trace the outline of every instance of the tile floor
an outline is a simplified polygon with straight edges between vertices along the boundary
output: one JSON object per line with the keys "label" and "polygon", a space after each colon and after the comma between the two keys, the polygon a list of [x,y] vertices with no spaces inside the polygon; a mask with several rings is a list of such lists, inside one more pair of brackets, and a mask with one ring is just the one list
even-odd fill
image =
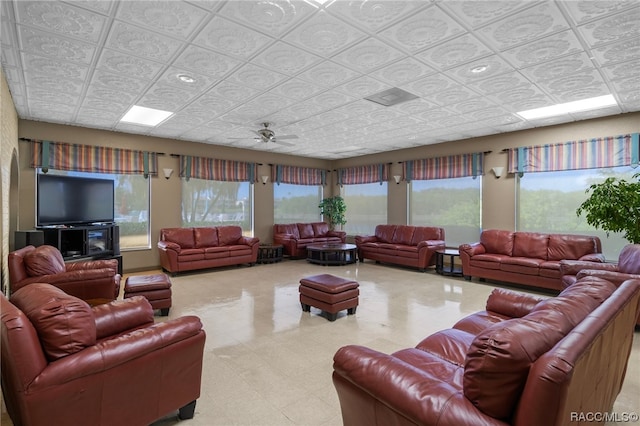
{"label": "tile floor", "polygon": [[[191,273],[172,278],[173,306],[168,319],[184,315],[200,316],[207,334],[201,398],[197,401],[195,418],[181,423],[174,415],[157,421],[153,426],[168,426],[180,423],[196,425],[342,425],[338,399],[331,380],[333,354],[343,345],[360,344],[388,353],[414,345],[429,334],[451,326],[459,319],[473,312],[483,309],[486,298],[495,285],[437,275],[433,270],[422,273],[412,270],[366,262],[362,264],[331,267],[312,265],[303,260],[285,260],[281,263],[227,268],[212,271]],[[360,304],[355,315],[348,316],[342,311],[335,322],[328,322],[315,307],[309,313],[302,312],[298,298],[298,283],[302,276],[328,273],[357,280],[360,284]],[[624,386],[613,410],[640,412],[640,334],[637,332]],[[3,413],[1,425],[10,425],[7,415]],[[155,317],[159,321],[165,321],[165,317]]]}

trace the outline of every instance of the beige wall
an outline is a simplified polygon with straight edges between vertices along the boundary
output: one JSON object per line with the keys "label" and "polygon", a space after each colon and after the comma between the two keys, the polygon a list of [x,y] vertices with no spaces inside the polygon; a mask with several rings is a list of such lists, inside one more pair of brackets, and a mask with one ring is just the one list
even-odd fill
{"label": "beige wall", "polygon": [[[149,150],[166,153],[158,158],[160,169],[168,167],[178,170],[178,160],[168,154],[189,154],[209,157],[262,163],[257,176],[269,174],[269,164],[281,164],[332,169],[342,167],[391,161],[391,175],[401,174],[401,161],[470,152],[491,151],[486,157],[483,184],[483,195],[482,228],[515,229],[515,180],[511,175],[496,179],[490,171],[493,166],[507,166],[507,156],[501,151],[506,148],[528,145],[535,145],[640,131],[640,113],[630,113],[606,118],[483,137],[462,141],[438,144],[337,161],[329,161],[182,141],[98,130],[25,120],[19,120],[19,136],[24,138],[43,139],[67,142]],[[158,267],[159,261],[155,246],[160,227],[180,226],[180,181],[175,174],[169,180],[159,177],[151,179],[151,221],[152,249],[123,253],[126,272]],[[28,165],[29,144],[22,141],[20,148],[20,229],[31,229],[35,221],[34,189],[35,173]],[[255,235],[265,242],[272,238],[273,211],[273,183],[255,183]],[[397,185],[391,181],[389,185],[388,223],[406,223],[407,211],[407,185],[404,181]],[[338,193],[333,172],[325,196]]]}
{"label": "beige wall", "polygon": [[10,237],[17,226],[18,210],[17,190],[18,186],[17,178],[18,144],[18,118],[5,77],[4,72],[0,67],[0,197],[1,214],[0,219],[0,233],[1,237],[0,250],[1,267],[0,276],[2,287],[8,282],[7,255],[12,245]]}

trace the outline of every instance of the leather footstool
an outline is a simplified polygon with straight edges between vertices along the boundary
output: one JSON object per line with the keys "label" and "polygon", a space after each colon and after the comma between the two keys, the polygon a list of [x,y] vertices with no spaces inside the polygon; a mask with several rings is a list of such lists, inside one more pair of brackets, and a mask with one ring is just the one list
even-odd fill
{"label": "leather footstool", "polygon": [[128,298],[136,296],[144,296],[150,303],[154,310],[159,309],[162,316],[168,316],[171,305],[171,298],[172,294],[171,287],[171,282],[169,276],[163,273],[158,274],[131,276],[125,280],[125,287],[124,298]]}
{"label": "leather footstool", "polygon": [[327,274],[322,274],[306,277],[301,279],[299,289],[301,306],[303,311],[309,312],[311,306],[320,309],[328,314],[329,321],[335,321],[338,312],[347,309],[347,315],[355,314],[359,299],[359,286],[358,282]]}

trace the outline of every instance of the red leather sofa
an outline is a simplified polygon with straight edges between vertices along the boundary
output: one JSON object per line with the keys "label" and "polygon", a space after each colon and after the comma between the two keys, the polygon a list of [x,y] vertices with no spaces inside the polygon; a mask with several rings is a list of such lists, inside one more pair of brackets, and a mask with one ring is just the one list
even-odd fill
{"label": "red leather sofa", "polygon": [[2,392],[8,413],[15,426],[84,425],[147,425],[178,410],[180,418],[193,418],[196,401],[200,394],[205,333],[198,317],[188,316],[154,324],[153,309],[147,300],[141,296],[91,307],[86,303],[49,284],[35,284],[23,287],[12,295],[10,301],[0,294],[1,324],[1,360]]}
{"label": "red leather sofa", "polygon": [[311,244],[326,243],[345,243],[346,239],[346,232],[342,231],[330,230],[327,222],[315,222],[311,223],[273,224],[273,238],[274,244],[283,245],[283,253],[294,258],[307,258],[307,253],[306,247]]}
{"label": "red leather sofa", "polygon": [[55,247],[48,245],[36,247],[30,245],[9,253],[8,260],[9,277],[11,285],[11,291],[14,292],[25,286],[35,283],[49,283],[61,289],[67,293],[83,300],[100,299],[114,300],[119,296],[121,277],[118,273],[118,262],[114,259],[106,259],[71,262],[65,263],[60,251]]}
{"label": "red leather sofa", "polygon": [[435,251],[445,249],[445,232],[443,228],[433,227],[387,224],[376,225],[374,235],[366,236],[356,236],[355,240],[358,250],[358,255],[360,262],[369,259],[381,262],[413,267],[422,271],[435,264]]}
{"label": "red leather sofa", "polygon": [[564,260],[579,260],[593,262],[604,262],[600,239],[594,236],[536,233],[532,232],[518,232],[491,229],[482,231],[479,242],[459,246],[463,274],[467,280],[476,277],[559,291],[563,289],[560,262]]}
{"label": "red leather sofa", "polygon": [[559,296],[542,301],[537,297],[496,288],[488,299],[485,310],[462,319],[450,329],[440,331],[422,340],[415,348],[403,349],[389,355],[365,347],[352,345],[340,348],[334,356],[333,381],[338,394],[344,426],[429,425],[451,426],[470,425],[568,425],[581,423],[575,417],[576,413],[610,413],[623,384],[633,341],[635,320],[640,312],[640,280],[629,280],[618,286],[599,278],[584,278],[562,292]]}
{"label": "red leather sofa", "polygon": [[159,252],[162,269],[174,275],[180,272],[248,263],[253,266],[257,260],[259,244],[259,238],[243,236],[241,226],[219,226],[217,227],[166,228],[160,229],[160,236],[157,245]]}

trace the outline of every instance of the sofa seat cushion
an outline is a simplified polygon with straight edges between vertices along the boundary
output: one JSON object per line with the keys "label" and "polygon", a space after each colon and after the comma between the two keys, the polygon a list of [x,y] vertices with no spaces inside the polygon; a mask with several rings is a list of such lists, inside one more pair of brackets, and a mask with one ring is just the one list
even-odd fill
{"label": "sofa seat cushion", "polygon": [[200,260],[204,260],[204,253],[205,253],[204,249],[197,249],[194,248],[190,249],[182,249],[178,255],[178,262],[184,262]]}
{"label": "sofa seat cushion", "polygon": [[417,254],[419,250],[417,246],[407,245],[398,245],[396,249],[400,252],[404,252],[401,255],[406,256],[410,254],[414,255],[418,255]]}
{"label": "sofa seat cushion", "polygon": [[432,354],[451,363],[455,364],[460,367],[464,366],[465,361],[468,350],[476,336],[463,330],[453,328],[440,331],[433,334],[424,339],[416,345],[416,348]]}
{"label": "sofa seat cushion", "polygon": [[223,247],[209,247],[204,249],[205,259],[215,259],[229,257],[229,249],[228,245]]}
{"label": "sofa seat cushion", "polygon": [[227,247],[231,256],[238,256],[249,255],[252,253],[252,249],[249,246],[245,245],[233,245]]}
{"label": "sofa seat cushion", "polygon": [[546,261],[540,264],[539,271],[540,276],[552,278],[561,278],[560,266],[560,262],[556,260],[552,261]]}
{"label": "sofa seat cushion", "polygon": [[379,249],[384,250],[389,250],[394,251],[398,250],[399,246],[399,245],[392,243],[380,243],[378,246]]}
{"label": "sofa seat cushion", "polygon": [[315,237],[314,236],[313,241],[319,243],[324,243],[329,242],[329,238],[325,236],[326,237]]}
{"label": "sofa seat cushion", "polygon": [[499,270],[501,264],[504,259],[510,258],[510,256],[498,254],[485,253],[473,256],[470,260],[470,265],[475,267],[489,269]]}
{"label": "sofa seat cushion", "polygon": [[434,383],[440,381],[445,382],[449,385],[462,391],[464,368],[457,364],[449,362],[431,353],[415,348],[408,348],[396,352],[392,354],[393,357],[401,360],[419,370],[422,375],[430,376]]}
{"label": "sofa seat cushion", "polygon": [[315,243],[319,243],[319,242],[312,238],[306,238],[302,239],[299,239],[298,242],[298,246],[305,245],[307,245]]}
{"label": "sofa seat cushion", "polygon": [[512,272],[524,274],[529,275],[539,275],[539,266],[545,261],[542,259],[531,258],[523,257],[513,257],[509,258],[506,258],[502,261],[500,269],[507,272]]}

